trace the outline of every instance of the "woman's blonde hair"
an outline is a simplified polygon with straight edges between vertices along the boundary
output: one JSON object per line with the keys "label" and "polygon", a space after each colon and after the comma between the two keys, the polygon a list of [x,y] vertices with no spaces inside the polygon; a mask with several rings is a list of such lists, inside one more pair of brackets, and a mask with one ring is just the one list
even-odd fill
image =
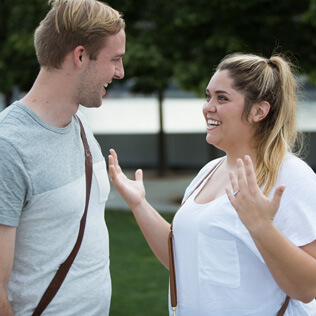
{"label": "woman's blonde hair", "polygon": [[35,37],[34,41],[37,57],[40,65],[49,68],[60,68],[65,56],[79,45],[84,46],[88,53],[91,59],[96,59],[99,52],[105,45],[108,36],[117,34],[120,30],[125,28],[125,23],[120,13],[104,3],[94,0],[48,0],[52,7],[35,31]]}
{"label": "woman's blonde hair", "polygon": [[229,75],[233,82],[233,88],[244,95],[245,99],[245,105],[242,117],[247,118],[253,105],[262,101],[267,101],[270,105],[270,109],[268,115],[261,121],[257,125],[254,144],[258,150],[257,154],[256,175],[258,184],[260,187],[264,185],[264,194],[268,195],[276,182],[280,171],[281,165],[287,152],[293,152],[295,147],[298,134],[297,130],[296,109],[297,85],[292,70],[292,64],[283,57],[275,55],[268,59],[256,55],[236,53],[225,57],[218,66],[216,70],[228,70]]}

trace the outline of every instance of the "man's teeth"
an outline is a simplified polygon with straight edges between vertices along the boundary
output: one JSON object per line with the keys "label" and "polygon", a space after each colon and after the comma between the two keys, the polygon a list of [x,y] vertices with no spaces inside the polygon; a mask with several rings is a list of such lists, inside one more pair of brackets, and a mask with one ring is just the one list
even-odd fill
{"label": "man's teeth", "polygon": [[108,86],[108,84],[104,85],[104,88],[107,88]]}
{"label": "man's teeth", "polygon": [[208,120],[208,125],[217,126],[221,125],[222,123],[218,121],[210,120]]}

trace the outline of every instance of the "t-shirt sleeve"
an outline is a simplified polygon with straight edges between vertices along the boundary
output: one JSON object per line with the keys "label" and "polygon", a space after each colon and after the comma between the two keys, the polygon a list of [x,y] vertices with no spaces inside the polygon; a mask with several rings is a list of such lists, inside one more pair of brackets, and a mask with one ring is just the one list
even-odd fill
{"label": "t-shirt sleeve", "polygon": [[21,157],[14,147],[5,140],[0,139],[0,153],[1,151],[0,160],[0,224],[11,226],[18,226],[23,206],[26,202],[28,191],[29,182],[27,173]]}
{"label": "t-shirt sleeve", "polygon": [[310,167],[302,161],[297,158],[293,158],[285,162],[282,168],[280,176],[280,184],[285,184],[286,188],[283,194],[280,207],[275,217],[275,224],[288,239],[297,246],[302,246],[310,243],[316,240],[316,175]]}

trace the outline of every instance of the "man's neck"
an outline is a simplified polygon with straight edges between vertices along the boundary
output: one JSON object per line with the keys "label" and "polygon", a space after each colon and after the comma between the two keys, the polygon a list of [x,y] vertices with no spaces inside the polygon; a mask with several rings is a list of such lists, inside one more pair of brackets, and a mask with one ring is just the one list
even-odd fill
{"label": "man's neck", "polygon": [[71,80],[65,80],[60,72],[56,71],[51,71],[41,70],[32,88],[21,100],[22,103],[33,111],[45,122],[50,125],[57,127],[66,127],[70,122],[73,115],[77,112],[79,105],[72,98],[72,89]]}

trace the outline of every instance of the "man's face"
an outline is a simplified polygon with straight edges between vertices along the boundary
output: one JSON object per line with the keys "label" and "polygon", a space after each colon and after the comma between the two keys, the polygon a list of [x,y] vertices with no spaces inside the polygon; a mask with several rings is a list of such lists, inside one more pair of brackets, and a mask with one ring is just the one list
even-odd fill
{"label": "man's face", "polygon": [[102,103],[102,98],[106,93],[107,86],[111,83],[113,79],[122,79],[124,76],[123,57],[125,53],[125,44],[126,38],[123,28],[119,33],[109,36],[104,47],[100,51],[96,60],[89,59],[86,67],[80,76],[79,83],[77,87],[77,94],[79,103],[86,107],[99,107]]}

